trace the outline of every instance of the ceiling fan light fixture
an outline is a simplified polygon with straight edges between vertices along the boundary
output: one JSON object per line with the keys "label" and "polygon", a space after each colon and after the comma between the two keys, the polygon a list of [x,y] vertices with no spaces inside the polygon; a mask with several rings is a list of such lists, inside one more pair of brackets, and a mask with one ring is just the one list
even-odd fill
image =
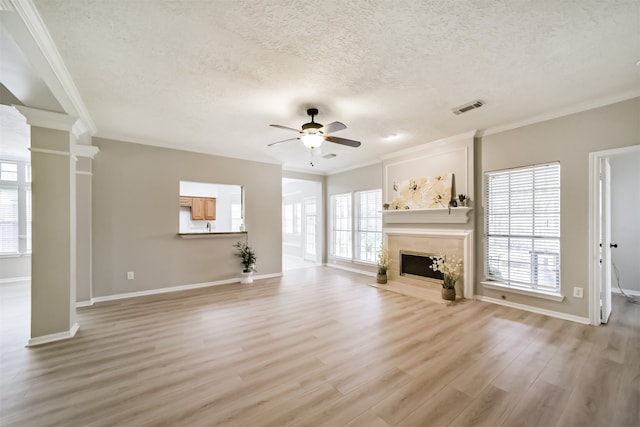
{"label": "ceiling fan light fixture", "polygon": [[304,145],[309,148],[315,148],[320,147],[324,140],[322,133],[307,133],[303,135],[300,138]]}

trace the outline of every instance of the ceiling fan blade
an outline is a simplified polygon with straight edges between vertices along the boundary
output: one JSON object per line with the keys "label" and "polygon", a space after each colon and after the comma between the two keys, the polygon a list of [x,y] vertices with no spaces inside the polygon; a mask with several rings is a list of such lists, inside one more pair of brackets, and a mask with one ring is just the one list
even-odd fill
{"label": "ceiling fan blade", "polygon": [[341,122],[335,121],[331,123],[330,123],[320,130],[323,130],[325,134],[329,134],[335,132],[346,129],[348,127]]}
{"label": "ceiling fan blade", "polygon": [[280,143],[290,141],[297,140],[300,138],[289,138],[287,139],[286,139],[278,141],[268,144],[269,147]]}
{"label": "ceiling fan blade", "polygon": [[360,146],[362,142],[353,140],[332,136],[325,136],[325,140],[331,142],[356,148]]}
{"label": "ceiling fan blade", "polygon": [[269,126],[283,129],[288,130],[294,131],[296,132],[300,132],[300,130],[280,125],[274,124],[270,124]]}

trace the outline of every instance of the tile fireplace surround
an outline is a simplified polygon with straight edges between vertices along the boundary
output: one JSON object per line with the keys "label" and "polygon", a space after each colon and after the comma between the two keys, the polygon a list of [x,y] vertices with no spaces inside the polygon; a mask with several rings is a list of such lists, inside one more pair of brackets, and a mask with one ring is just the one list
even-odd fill
{"label": "tile fireplace surround", "polygon": [[431,229],[395,227],[388,227],[383,230],[384,236],[392,261],[387,273],[390,281],[402,283],[420,288],[433,289],[438,287],[437,282],[399,275],[400,250],[427,253],[436,255],[441,254],[453,255],[463,260],[463,279],[459,280],[456,286],[457,293],[468,299],[472,298],[474,294],[473,288],[473,231],[460,229]]}

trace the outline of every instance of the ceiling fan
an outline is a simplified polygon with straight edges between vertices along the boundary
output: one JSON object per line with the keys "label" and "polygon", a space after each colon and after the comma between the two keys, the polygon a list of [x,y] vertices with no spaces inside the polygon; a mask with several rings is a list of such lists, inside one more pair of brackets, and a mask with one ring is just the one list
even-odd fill
{"label": "ceiling fan", "polygon": [[325,126],[314,121],[314,116],[318,115],[318,109],[314,108],[308,108],[307,113],[311,118],[311,122],[303,124],[300,130],[285,126],[273,124],[269,126],[298,132],[300,136],[270,143],[268,146],[272,146],[284,142],[295,140],[301,140],[305,146],[311,149],[318,148],[325,141],[327,141],[356,148],[360,146],[362,142],[349,139],[342,138],[329,135],[331,133],[346,129],[347,127],[342,122],[335,121]]}

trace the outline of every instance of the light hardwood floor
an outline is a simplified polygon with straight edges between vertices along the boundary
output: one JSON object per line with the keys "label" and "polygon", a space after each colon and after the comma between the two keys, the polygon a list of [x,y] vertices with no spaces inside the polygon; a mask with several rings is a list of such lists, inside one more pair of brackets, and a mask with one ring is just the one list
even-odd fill
{"label": "light hardwood floor", "polygon": [[640,307],[615,297],[614,315],[608,326],[592,327],[477,301],[468,301],[448,306],[366,286],[373,278],[323,267],[289,271],[283,278],[103,303],[78,310],[80,329],[75,339],[27,349],[16,334],[2,337],[0,426],[437,426],[638,426],[640,422]]}

